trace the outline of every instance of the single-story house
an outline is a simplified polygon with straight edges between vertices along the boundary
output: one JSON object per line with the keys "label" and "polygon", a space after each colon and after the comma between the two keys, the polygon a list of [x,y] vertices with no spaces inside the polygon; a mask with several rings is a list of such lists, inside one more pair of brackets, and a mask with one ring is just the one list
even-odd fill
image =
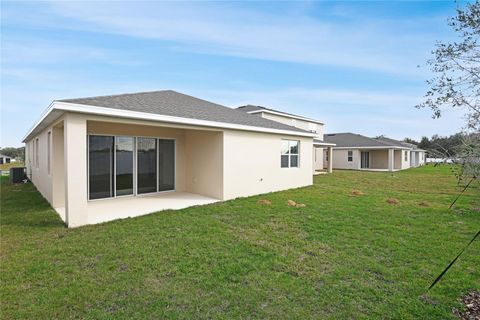
{"label": "single-story house", "polygon": [[74,227],[145,214],[166,209],[175,209],[230,199],[311,185],[313,181],[312,153],[313,139],[317,137],[317,133],[302,129],[173,91],[155,91],[138,93],[60,100],[53,101],[48,108],[25,136],[27,176],[50,203],[69,227]]}
{"label": "single-story house", "polygon": [[329,172],[332,172],[332,167],[328,162],[324,164],[324,153],[328,153],[332,154],[332,148],[336,145],[333,143],[324,141],[324,123],[320,121],[289,113],[261,106],[251,105],[246,105],[237,108],[237,109],[253,115],[255,115],[287,125],[291,126],[314,133],[316,135],[313,142],[313,169],[316,171],[325,169]]}
{"label": "single-story house", "polygon": [[333,133],[323,135],[326,142],[334,143],[333,152],[333,162],[331,153],[324,152],[324,163],[332,162],[333,169],[369,170],[370,171],[396,171],[413,167],[417,167],[425,164],[425,151],[412,144],[385,137],[371,138],[359,134],[349,133]]}
{"label": "single-story house", "polygon": [[1,154],[0,155],[0,165],[3,164],[5,164],[10,163],[15,161],[15,160],[8,156]]}

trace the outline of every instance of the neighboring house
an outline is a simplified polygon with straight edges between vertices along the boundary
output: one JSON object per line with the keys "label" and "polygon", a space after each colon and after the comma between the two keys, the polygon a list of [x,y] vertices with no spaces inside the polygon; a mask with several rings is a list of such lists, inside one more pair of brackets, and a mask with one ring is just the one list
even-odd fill
{"label": "neighboring house", "polygon": [[313,166],[314,170],[323,170],[324,168],[328,170],[328,172],[332,172],[332,167],[328,166],[328,162],[324,164],[324,154],[332,154],[332,148],[336,144],[323,141],[324,135],[324,123],[319,121],[288,113],[260,106],[251,105],[247,105],[236,108],[237,109],[253,115],[255,115],[304,130],[314,133],[316,135],[314,140],[312,154],[313,152]]}
{"label": "neighboring house", "polygon": [[333,149],[333,168],[338,169],[366,170],[377,171],[395,171],[423,165],[425,162],[425,151],[412,144],[384,137],[375,138],[371,138],[357,134],[349,133],[334,133],[324,135],[326,142],[335,143],[336,145]]}
{"label": "neighboring house", "polygon": [[15,160],[8,156],[1,154],[0,155],[0,165],[3,164],[12,163],[10,162],[15,162]]}
{"label": "neighboring house", "polygon": [[172,91],[156,91],[137,93],[53,101],[41,118],[25,136],[27,175],[37,188],[52,205],[69,227],[73,227],[144,214],[165,209],[175,209],[218,201],[311,185],[313,180],[312,174],[313,140],[318,134]]}

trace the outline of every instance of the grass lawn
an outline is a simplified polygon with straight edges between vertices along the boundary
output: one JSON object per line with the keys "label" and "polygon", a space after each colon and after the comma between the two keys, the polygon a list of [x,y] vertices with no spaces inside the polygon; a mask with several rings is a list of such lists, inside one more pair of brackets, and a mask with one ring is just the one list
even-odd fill
{"label": "grass lawn", "polygon": [[[342,171],[315,177],[314,186],[176,211],[166,211],[142,217],[67,230],[53,210],[31,184],[10,186],[3,180],[1,195],[0,305],[2,318],[62,319],[67,318],[233,318],[362,319],[371,318],[394,319],[452,319],[452,308],[460,306],[458,299],[464,293],[480,288],[480,241],[475,241],[436,287],[426,294],[426,289],[439,273],[480,228],[480,191],[477,184],[460,199],[456,210],[446,209],[459,191],[448,168],[428,166],[392,174]],[[285,202],[290,199],[306,204],[305,208],[287,207]],[[269,199],[273,205],[258,205],[258,199]],[[364,195],[348,196],[352,189],[359,189]],[[390,196],[401,202],[395,205],[385,203]]]}
{"label": "grass lawn", "polygon": [[6,163],[4,164],[0,164],[0,170],[8,170],[13,167],[24,167],[24,163],[22,162],[17,161],[17,162]]}

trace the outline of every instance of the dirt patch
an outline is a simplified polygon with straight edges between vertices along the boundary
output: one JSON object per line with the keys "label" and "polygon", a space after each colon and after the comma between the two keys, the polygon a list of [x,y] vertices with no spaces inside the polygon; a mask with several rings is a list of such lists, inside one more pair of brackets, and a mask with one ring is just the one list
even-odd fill
{"label": "dirt patch", "polygon": [[431,206],[429,202],[425,201],[423,201],[418,204],[418,205],[422,207],[429,207]]}
{"label": "dirt patch", "polygon": [[389,204],[396,205],[400,203],[398,199],[394,198],[389,198],[385,201]]}
{"label": "dirt patch", "polygon": [[461,311],[455,308],[453,310],[453,314],[460,319],[465,320],[480,320],[480,291],[473,291],[468,294],[460,298],[465,310]]}
{"label": "dirt patch", "polygon": [[361,191],[356,189],[354,189],[350,192],[349,196],[356,197],[354,196],[359,196],[365,194]]}
{"label": "dirt patch", "polygon": [[293,207],[297,205],[297,203],[295,201],[291,200],[287,200],[287,206],[291,206]]}
{"label": "dirt patch", "polygon": [[270,201],[266,199],[261,199],[257,201],[257,204],[262,205],[266,205],[270,206],[272,204],[271,201]]}

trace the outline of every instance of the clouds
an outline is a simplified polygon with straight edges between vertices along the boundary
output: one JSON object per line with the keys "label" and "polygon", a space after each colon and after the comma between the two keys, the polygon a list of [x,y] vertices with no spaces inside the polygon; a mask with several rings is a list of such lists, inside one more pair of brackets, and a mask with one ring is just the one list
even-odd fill
{"label": "clouds", "polygon": [[449,37],[443,26],[447,11],[442,9],[443,3],[426,4],[422,10],[416,10],[423,4],[415,3],[265,2],[64,2],[2,2],[2,89],[2,144],[18,145],[24,132],[53,99],[164,89],[173,89],[234,107],[248,103],[264,105],[326,121],[328,131],[352,131],[372,135],[384,133],[397,137],[452,133],[460,127],[457,114],[452,115],[449,122],[431,120],[428,110],[417,111],[413,107],[424,93],[423,80],[427,78],[426,72],[415,67],[427,58],[435,40]]}
{"label": "clouds", "polygon": [[406,19],[389,20],[374,17],[358,18],[347,10],[342,19],[332,21],[328,15],[329,11],[339,14],[339,8],[320,7],[317,18],[302,10],[292,10],[272,13],[264,8],[257,10],[239,5],[226,5],[222,3],[186,3],[158,2],[130,3],[122,2],[122,6],[114,2],[52,2],[51,7],[54,13],[70,20],[70,26],[95,31],[148,39],[172,41],[172,48],[179,50],[218,55],[227,55],[248,58],[353,68],[411,76],[419,76],[419,71],[416,66],[424,62],[434,42],[436,34],[429,29],[423,27],[439,22],[440,18],[423,19],[416,23]]}

